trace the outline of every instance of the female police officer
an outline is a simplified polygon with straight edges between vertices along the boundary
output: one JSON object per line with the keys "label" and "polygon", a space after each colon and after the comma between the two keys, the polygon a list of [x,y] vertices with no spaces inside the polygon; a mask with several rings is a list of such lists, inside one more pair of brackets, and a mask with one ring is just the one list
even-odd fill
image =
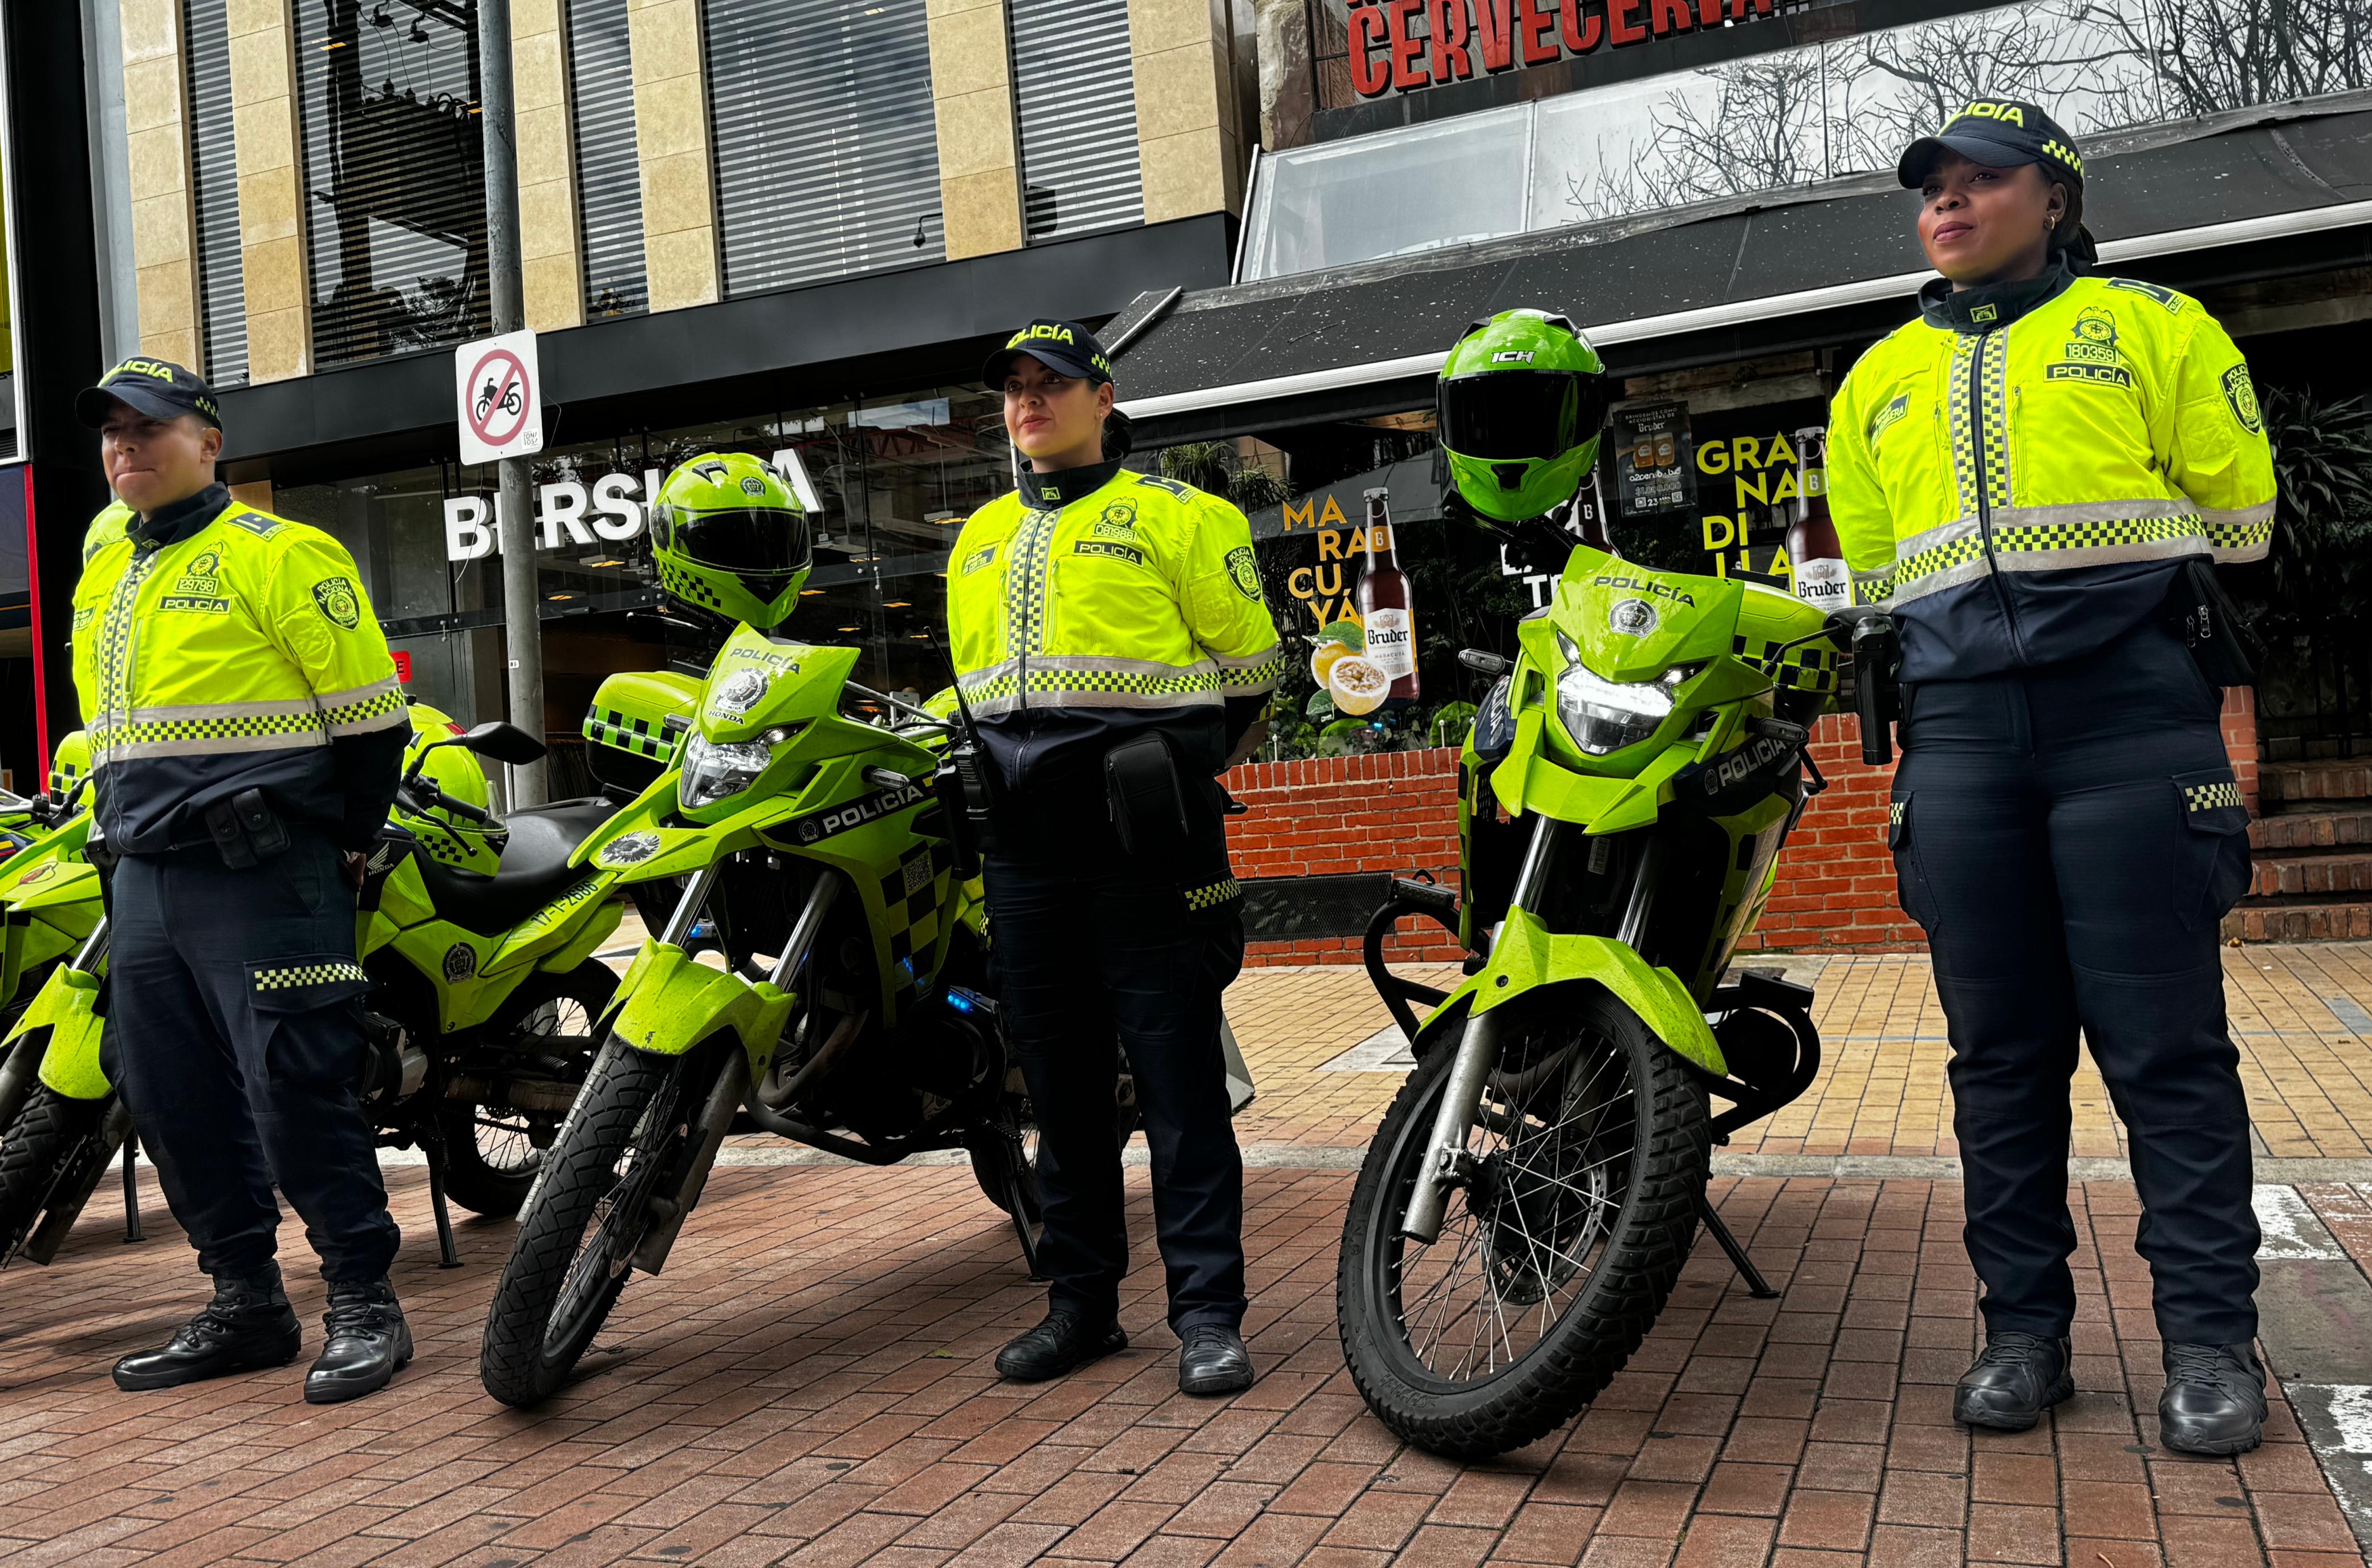
{"label": "female police officer", "polygon": [[1125,1346],[1116,1312],[1128,1257],[1115,1110],[1116,1039],[1128,1056],[1150,1152],[1155,1212],[1185,1392],[1219,1395],[1250,1387],[1253,1370],[1238,1330],[1244,1311],[1240,1157],[1232,1134],[1219,1034],[1220,993],[1240,967],[1242,936],[1214,775],[1253,747],[1280,654],[1241,512],[1187,485],[1123,470],[1105,444],[1113,399],[1110,365],[1093,335],[1075,322],[1036,321],[988,358],[983,381],[1003,391],[1006,430],[1028,463],[1017,494],[994,500],[968,519],[950,557],[948,610],[959,690],[979,724],[996,795],[985,870],[1002,1001],[1041,1131],[1036,1170],[1045,1223],[1041,1264],[1052,1283],[1046,1320],[1005,1347],[997,1369],[1013,1380],[1048,1379]]}
{"label": "female police officer", "polygon": [[1901,633],[1905,714],[1890,815],[1901,902],[1926,931],[1952,1042],[1955,1123],[1966,1179],[1966,1247],[1985,1290],[1986,1348],[1956,1390],[1955,1417],[1971,1426],[2020,1431],[2072,1392],[2068,1082],[2083,1031],[2127,1130],[2168,1378],[2159,1411],[2163,1443],[2189,1453],[2230,1454],[2255,1446],[2265,1409],[2257,1359],[2249,1121],[2223,1002],[2216,926],[2248,880],[2247,815],[2218,732],[2219,695],[2185,641],[2222,633],[2209,563],[2259,559],[2269,542],[2275,482],[2245,361],[2198,302],[2153,284],[2089,276],[2081,158],[2064,133],[2029,102],[1975,102],[1901,157],[1901,183],[1923,192],[1918,235],[1940,277],[1921,291],[1921,315],[1866,354],[1835,397],[1830,433],[1830,505],[1864,598],[1889,603]]}

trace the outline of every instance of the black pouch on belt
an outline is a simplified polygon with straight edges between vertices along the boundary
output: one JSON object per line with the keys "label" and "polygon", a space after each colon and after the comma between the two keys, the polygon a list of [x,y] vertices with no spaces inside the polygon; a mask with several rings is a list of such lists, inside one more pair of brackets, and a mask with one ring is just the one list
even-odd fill
{"label": "black pouch on belt", "polygon": [[2239,619],[2235,603],[2224,589],[2211,563],[2195,557],[2184,561],[2176,574],[2162,613],[2169,629],[2188,645],[2203,678],[2217,687],[2254,686],[2263,654],[2262,643]]}
{"label": "black pouch on belt", "polygon": [[1187,806],[1175,759],[1166,736],[1155,731],[1113,747],[1106,755],[1104,765],[1110,815],[1123,851],[1140,862],[1157,865],[1172,862],[1184,851],[1190,830]]}
{"label": "black pouch on belt", "polygon": [[260,789],[249,789],[213,805],[204,813],[205,822],[227,868],[246,869],[285,852],[290,842],[285,826],[267,804]]}

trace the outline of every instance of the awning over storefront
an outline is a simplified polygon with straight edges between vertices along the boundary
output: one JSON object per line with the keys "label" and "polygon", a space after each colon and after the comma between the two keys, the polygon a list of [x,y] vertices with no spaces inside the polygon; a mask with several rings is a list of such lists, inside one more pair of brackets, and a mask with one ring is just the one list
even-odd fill
{"label": "awning over storefront", "polygon": [[[1582,322],[1618,374],[1635,375],[1874,337],[1908,317],[1926,270],[1913,231],[1913,198],[1883,174],[1232,286],[1184,293],[1163,311],[1163,295],[1144,295],[1105,330],[1108,342],[1159,313],[1127,348],[1119,378],[1143,447],[1392,412],[1421,406],[1450,342],[1468,322],[1518,305],[1560,308]],[[2180,287],[2301,273],[2372,261],[2372,93],[2355,93],[2099,139],[2087,153],[2087,220],[2107,266]]]}

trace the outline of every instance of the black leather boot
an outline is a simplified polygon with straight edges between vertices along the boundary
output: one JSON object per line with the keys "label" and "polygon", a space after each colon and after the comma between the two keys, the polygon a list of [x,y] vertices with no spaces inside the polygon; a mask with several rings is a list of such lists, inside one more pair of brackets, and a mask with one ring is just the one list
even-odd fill
{"label": "black leather boot", "polygon": [[2250,1344],[2222,1345],[2169,1342],[2162,1348],[2167,1381],[2158,1404],[2162,1445],[2172,1451],[2225,1458],[2258,1447],[2267,1411],[2263,1370]]}
{"label": "black leather boot", "polygon": [[205,1308],[175,1333],[164,1346],[122,1357],[112,1369],[117,1388],[128,1391],[158,1389],[292,1362],[301,1349],[301,1326],[287,1300],[276,1265],[267,1265],[267,1272],[249,1278],[215,1275],[215,1294]]}
{"label": "black leather boot", "polygon": [[2034,1427],[2042,1411],[2072,1398],[2075,1390],[2070,1369],[2071,1349],[2067,1338],[2048,1338],[2014,1330],[1989,1333],[1985,1349],[1958,1384],[1954,1397],[1953,1418],[1963,1425],[2017,1433]]}
{"label": "black leather boot", "polygon": [[1253,1386],[1254,1375],[1249,1351],[1238,1332],[1231,1326],[1213,1324],[1192,1327],[1183,1332],[1180,1350],[1179,1387],[1184,1394],[1202,1396],[1218,1396],[1244,1391]]}
{"label": "black leather boot", "polygon": [[324,1322],[328,1342],[306,1377],[305,1393],[307,1403],[326,1404],[356,1399],[383,1388],[413,1356],[413,1342],[390,1283],[383,1277],[371,1282],[331,1282]]}
{"label": "black leather boot", "polygon": [[1069,1309],[1052,1308],[1041,1323],[1008,1342],[996,1358],[996,1369],[1001,1377],[1017,1382],[1035,1382],[1054,1378],[1127,1347],[1124,1333],[1114,1320],[1094,1322]]}

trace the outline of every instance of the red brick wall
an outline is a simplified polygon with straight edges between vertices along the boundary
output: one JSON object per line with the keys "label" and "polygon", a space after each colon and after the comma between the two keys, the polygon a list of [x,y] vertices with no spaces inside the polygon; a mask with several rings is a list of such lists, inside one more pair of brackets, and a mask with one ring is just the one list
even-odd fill
{"label": "red brick wall", "polygon": [[[1450,887],[1458,883],[1456,750],[1443,749],[1240,767],[1223,780],[1232,795],[1252,809],[1229,823],[1234,872],[1240,878],[1363,872],[1409,876],[1424,869]],[[1778,878],[1750,947],[1797,950],[1906,950],[1924,946],[1922,932],[1898,907],[1886,830],[1892,770],[1861,762],[1857,718],[1843,714],[1822,719],[1816,729],[1811,756],[1831,787],[1812,799],[1782,854]],[[2222,724],[2227,751],[2251,811],[2258,803],[2258,759],[2253,691],[2236,688],[2227,693]],[[1251,943],[1247,964],[1358,961],[1357,938]],[[1462,956],[1451,936],[1428,922],[1408,920],[1387,949],[1394,958],[1456,958]]]}

